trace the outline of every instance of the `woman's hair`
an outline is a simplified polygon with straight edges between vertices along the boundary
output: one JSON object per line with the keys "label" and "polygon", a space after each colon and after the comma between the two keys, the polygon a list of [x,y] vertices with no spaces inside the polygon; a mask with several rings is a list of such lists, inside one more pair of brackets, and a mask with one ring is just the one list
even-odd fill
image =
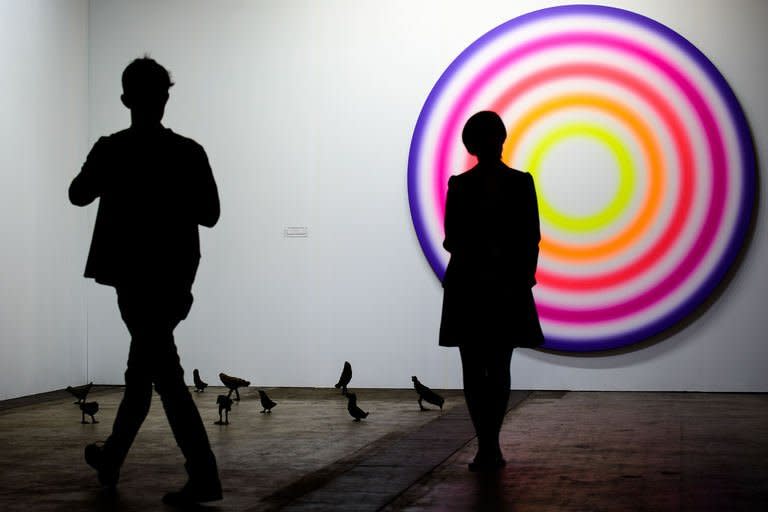
{"label": "woman's hair", "polygon": [[504,141],[507,135],[505,126],[499,115],[491,111],[480,111],[471,116],[464,126],[462,133],[462,141],[470,154],[478,156],[500,156]]}

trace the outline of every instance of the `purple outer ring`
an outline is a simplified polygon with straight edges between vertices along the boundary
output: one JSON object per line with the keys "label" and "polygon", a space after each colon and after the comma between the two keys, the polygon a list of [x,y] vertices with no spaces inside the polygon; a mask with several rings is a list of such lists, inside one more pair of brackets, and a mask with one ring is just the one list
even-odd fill
{"label": "purple outer ring", "polygon": [[615,335],[582,339],[547,336],[543,349],[571,352],[586,352],[617,349],[641,342],[665,332],[684,320],[698,309],[716,289],[740,254],[752,222],[756,192],[756,157],[749,124],[736,96],[721,73],[705,55],[686,39],[661,23],[633,12],[617,8],[593,5],[568,5],[547,8],[522,15],[500,25],[483,35],[469,46],[454,60],[440,77],[430,93],[421,111],[413,133],[408,160],[408,181],[409,203],[412,220],[421,248],[438,279],[442,280],[445,270],[441,265],[439,257],[430,245],[426,223],[418,204],[418,160],[423,142],[424,128],[443,90],[457,71],[483,47],[507,32],[528,23],[571,14],[601,15],[617,18],[649,28],[685,52],[705,73],[716,88],[727,107],[737,133],[742,170],[741,202],[737,216],[736,224],[722,256],[704,281],[687,299],[661,317],[641,327]]}

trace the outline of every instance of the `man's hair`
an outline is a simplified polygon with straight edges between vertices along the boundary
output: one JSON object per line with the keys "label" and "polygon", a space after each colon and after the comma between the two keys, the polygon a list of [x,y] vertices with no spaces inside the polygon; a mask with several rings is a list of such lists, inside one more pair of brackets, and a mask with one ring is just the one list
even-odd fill
{"label": "man's hair", "polygon": [[163,93],[167,93],[169,88],[174,85],[168,70],[147,55],[143,57],[133,60],[125,69],[122,74],[122,85],[124,94],[129,95],[141,95]]}
{"label": "man's hair", "polygon": [[474,155],[483,154],[501,147],[507,135],[505,126],[499,115],[491,111],[480,111],[471,116],[464,126],[462,133],[462,140],[469,153]]}

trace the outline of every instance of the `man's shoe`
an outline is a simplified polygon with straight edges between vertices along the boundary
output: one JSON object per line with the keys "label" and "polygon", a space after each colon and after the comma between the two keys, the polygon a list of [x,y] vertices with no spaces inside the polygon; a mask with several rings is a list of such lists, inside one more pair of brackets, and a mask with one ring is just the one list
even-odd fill
{"label": "man's shoe", "polygon": [[109,463],[103,453],[103,448],[94,443],[86,445],[84,453],[86,463],[97,471],[97,478],[102,486],[112,489],[116,487],[119,477],[119,470]]}

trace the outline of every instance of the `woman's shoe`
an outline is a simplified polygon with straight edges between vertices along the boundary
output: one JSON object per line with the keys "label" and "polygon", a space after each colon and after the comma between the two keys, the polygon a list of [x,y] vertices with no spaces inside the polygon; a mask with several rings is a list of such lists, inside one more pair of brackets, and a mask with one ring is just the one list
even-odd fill
{"label": "woman's shoe", "polygon": [[487,456],[480,454],[476,455],[475,459],[467,465],[470,472],[487,472],[496,471],[506,466],[506,461],[500,453],[491,456]]}

